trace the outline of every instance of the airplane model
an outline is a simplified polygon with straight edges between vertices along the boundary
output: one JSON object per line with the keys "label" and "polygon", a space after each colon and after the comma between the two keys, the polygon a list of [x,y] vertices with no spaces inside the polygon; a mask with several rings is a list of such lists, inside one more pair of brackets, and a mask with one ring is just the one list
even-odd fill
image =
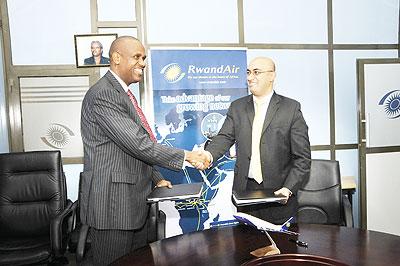
{"label": "airplane model", "polygon": [[285,222],[281,225],[277,225],[263,220],[248,214],[237,212],[237,213],[233,215],[238,221],[248,225],[256,228],[259,230],[266,232],[266,231],[279,232],[291,235],[299,235],[299,233],[288,230],[288,223],[294,218],[292,217],[290,218]]}

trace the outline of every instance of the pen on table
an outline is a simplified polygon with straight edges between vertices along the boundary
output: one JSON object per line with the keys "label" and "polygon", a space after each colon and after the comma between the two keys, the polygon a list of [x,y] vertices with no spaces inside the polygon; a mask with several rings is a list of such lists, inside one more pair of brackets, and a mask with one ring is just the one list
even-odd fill
{"label": "pen on table", "polygon": [[298,240],[290,238],[289,241],[291,241],[295,243],[300,246],[304,247],[308,247],[308,243]]}

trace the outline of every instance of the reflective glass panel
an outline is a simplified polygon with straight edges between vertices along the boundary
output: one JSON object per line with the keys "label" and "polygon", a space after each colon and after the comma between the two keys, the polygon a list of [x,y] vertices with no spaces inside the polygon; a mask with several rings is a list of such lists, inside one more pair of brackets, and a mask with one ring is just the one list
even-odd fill
{"label": "reflective glass panel", "polygon": [[277,1],[271,0],[267,1],[263,0],[254,0],[250,1],[243,1],[244,7],[244,20],[245,42],[250,43],[317,43],[315,44],[327,43],[327,14],[326,1],[314,0],[303,1],[293,0]]}
{"label": "reflective glass panel", "polygon": [[200,1],[194,0],[187,0],[183,1],[177,0],[171,0],[167,1],[161,0],[146,0],[148,43],[234,43],[238,42],[238,12],[236,0],[204,0]]}
{"label": "reflective glass panel", "polygon": [[120,36],[130,36],[137,37],[138,32],[137,29],[138,28],[99,28],[98,31],[100,33],[117,33],[119,37]]}
{"label": "reflective glass panel", "polygon": [[74,34],[86,34],[91,32],[90,9],[90,1],[72,0],[43,0],[37,1],[13,0],[7,2],[8,8],[12,53],[12,61],[14,65],[46,65],[69,64],[75,64],[75,55]]}
{"label": "reflective glass panel", "polygon": [[311,154],[311,158],[314,159],[321,159],[330,160],[330,151],[312,151]]}
{"label": "reflective glass panel", "polygon": [[136,8],[134,0],[97,0],[98,16],[98,21],[136,21]]}
{"label": "reflective glass panel", "polygon": [[387,43],[392,44],[398,43],[399,21],[399,0],[333,0],[333,23],[334,43]]}
{"label": "reflective glass panel", "polygon": [[344,178],[348,177],[350,178],[354,178],[355,184],[356,182],[356,187],[355,194],[353,194],[353,201],[352,199],[354,226],[356,227],[360,227],[360,216],[359,218],[360,212],[359,208],[360,200],[360,186],[358,160],[358,150],[336,150],[336,160],[339,161],[341,177]]}
{"label": "reflective glass panel", "polygon": [[357,119],[358,114],[357,107],[357,79],[356,60],[364,58],[397,58],[397,50],[340,50],[338,51],[334,51],[334,74],[335,97],[335,125],[336,143],[341,144],[356,143],[358,142]]}
{"label": "reflective glass panel", "polygon": [[[8,131],[7,115],[6,111],[5,90],[6,89],[5,84],[4,78],[3,59],[3,53],[0,53],[0,153],[2,153],[9,152]],[[0,51],[3,51],[2,46],[3,42],[2,35],[2,31],[0,31]]]}

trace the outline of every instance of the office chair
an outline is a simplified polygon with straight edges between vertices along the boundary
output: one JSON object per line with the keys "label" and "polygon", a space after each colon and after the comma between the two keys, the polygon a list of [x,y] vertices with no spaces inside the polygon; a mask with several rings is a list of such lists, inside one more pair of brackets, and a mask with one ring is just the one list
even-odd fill
{"label": "office chair", "polygon": [[66,182],[62,167],[60,151],[34,151],[32,152],[24,152],[0,154],[0,265],[21,265],[41,263],[51,263],[55,262],[66,263],[67,259],[63,256],[66,249],[69,233],[71,229],[72,207],[72,202],[67,199]]}
{"label": "office chair", "polygon": [[297,216],[297,222],[302,223],[330,224],[343,225],[350,227],[353,227],[353,221],[350,202],[342,193],[339,163],[338,161],[329,160],[311,159],[311,165],[310,176],[304,187],[298,191],[298,198],[299,206]]}
{"label": "office chair", "polygon": [[[74,204],[75,207],[74,212],[74,228],[72,232],[71,237],[68,244],[70,252],[75,253],[76,257],[76,261],[79,263],[83,261],[84,258],[91,246],[90,227],[86,224],[82,223],[80,216],[80,210],[79,206],[80,196],[78,196],[78,200]],[[152,203],[149,210],[147,227],[148,233],[148,238],[147,242],[150,243],[165,238],[165,229],[166,217],[165,213],[158,209],[158,203]],[[79,188],[79,193],[81,189],[82,173],[80,173]]]}
{"label": "office chair", "polygon": [[82,223],[80,217],[80,194],[82,178],[82,173],[80,173],[78,193],[78,200],[74,202],[73,228],[70,239],[69,238],[68,248],[71,253],[75,253],[77,262],[81,262],[86,252],[90,249],[91,245],[91,240],[89,236],[88,238],[89,226]]}
{"label": "office chair", "polygon": [[162,211],[158,209],[158,203],[151,203],[148,218],[148,224],[147,228],[148,232],[148,243],[154,242],[165,238],[166,214]]}

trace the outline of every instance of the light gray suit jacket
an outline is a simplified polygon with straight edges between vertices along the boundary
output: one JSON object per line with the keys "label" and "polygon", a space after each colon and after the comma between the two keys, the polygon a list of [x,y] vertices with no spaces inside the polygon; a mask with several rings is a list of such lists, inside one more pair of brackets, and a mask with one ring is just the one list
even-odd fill
{"label": "light gray suit jacket", "polygon": [[97,229],[111,229],[130,230],[140,228],[144,224],[148,211],[146,199],[152,188],[152,180],[155,184],[162,179],[161,174],[152,166],[157,165],[174,170],[182,169],[185,151],[165,146],[152,142],[127,94],[111,72],[107,72],[99,81],[88,90],[82,103],[81,120],[81,131],[84,148],[84,169],[81,182],[80,197],[81,218],[83,222]]}
{"label": "light gray suit jacket", "polygon": [[[308,178],[311,162],[311,158],[310,145],[308,135],[308,128],[300,109],[300,104],[296,101],[286,97],[274,93],[271,99],[263,126],[262,134],[260,144],[260,152],[263,177],[263,184],[265,188],[278,189],[282,187],[286,187],[296,194],[298,190]],[[253,95],[248,95],[232,102],[228,111],[226,119],[218,135],[214,137],[206,149],[212,154],[214,161],[221,157],[235,142],[237,159],[234,171],[234,177],[233,190],[246,190],[251,155],[252,139],[252,132],[251,132],[254,116],[254,112]]]}

